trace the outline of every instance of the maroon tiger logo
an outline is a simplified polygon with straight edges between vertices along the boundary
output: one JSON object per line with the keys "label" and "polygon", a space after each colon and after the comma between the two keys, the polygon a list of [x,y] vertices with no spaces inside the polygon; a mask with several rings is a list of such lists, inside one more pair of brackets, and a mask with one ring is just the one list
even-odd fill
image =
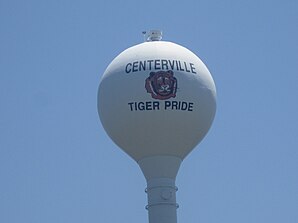
{"label": "maroon tiger logo", "polygon": [[164,71],[152,72],[151,71],[149,76],[146,80],[145,83],[145,87],[147,91],[147,92],[151,94],[152,98],[161,100],[165,100],[171,98],[171,97],[175,98],[176,96],[177,84],[177,80],[174,76],[173,71],[169,70],[168,71]]}

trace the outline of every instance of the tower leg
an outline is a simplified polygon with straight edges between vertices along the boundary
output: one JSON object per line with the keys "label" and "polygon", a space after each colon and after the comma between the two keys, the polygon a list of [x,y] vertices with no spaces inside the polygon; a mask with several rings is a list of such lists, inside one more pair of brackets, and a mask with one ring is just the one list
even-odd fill
{"label": "tower leg", "polygon": [[177,214],[176,210],[178,206],[176,202],[176,193],[177,189],[175,186],[175,180],[168,178],[154,178],[156,179],[151,179],[147,181],[147,187],[146,191],[148,196],[148,205],[145,207],[148,211],[149,223],[177,223]]}
{"label": "tower leg", "polygon": [[175,181],[180,165],[182,161],[180,158],[173,156],[151,156],[153,157],[148,157],[141,160],[138,163],[145,177],[147,182],[147,186],[146,190],[148,198],[148,205],[145,207],[148,211],[149,219],[149,223],[177,223],[177,210],[178,206],[176,202],[176,194],[177,188],[175,185]]}

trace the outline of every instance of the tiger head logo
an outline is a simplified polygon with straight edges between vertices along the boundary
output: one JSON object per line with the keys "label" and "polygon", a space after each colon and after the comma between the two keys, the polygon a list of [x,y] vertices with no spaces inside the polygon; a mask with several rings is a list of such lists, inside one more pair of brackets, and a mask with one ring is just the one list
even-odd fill
{"label": "tiger head logo", "polygon": [[151,94],[152,98],[161,100],[165,100],[171,98],[171,97],[175,98],[176,96],[177,84],[177,80],[174,76],[174,75],[173,71],[169,70],[168,71],[164,71],[152,72],[151,71],[149,77],[146,79],[145,83],[145,87],[147,91],[147,92]]}

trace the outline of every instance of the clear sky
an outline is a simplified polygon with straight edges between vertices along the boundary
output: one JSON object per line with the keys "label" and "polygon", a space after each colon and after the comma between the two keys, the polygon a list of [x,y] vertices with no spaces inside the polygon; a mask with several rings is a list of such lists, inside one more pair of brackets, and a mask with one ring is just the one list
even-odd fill
{"label": "clear sky", "polygon": [[144,190],[146,182],[136,163],[113,144],[104,131],[97,114],[96,100],[99,81],[106,67],[121,51],[143,41],[142,30],[163,29],[164,39],[180,44],[190,49],[202,59],[211,71],[217,87],[218,105],[215,121],[208,135],[184,161],[177,178],[178,219],[180,223],[206,222],[211,223],[265,223],[296,223],[298,218],[298,65],[298,1],[292,0],[201,1],[197,0],[171,1],[123,1],[29,0],[25,1],[0,0],[0,223],[83,223],[148,222],[146,209],[147,199]]}

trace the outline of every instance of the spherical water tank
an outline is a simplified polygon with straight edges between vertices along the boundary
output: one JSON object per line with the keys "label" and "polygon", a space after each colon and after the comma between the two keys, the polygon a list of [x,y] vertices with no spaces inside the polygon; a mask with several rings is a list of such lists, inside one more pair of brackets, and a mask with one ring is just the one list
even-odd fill
{"label": "spherical water tank", "polygon": [[140,44],[127,49],[118,55],[107,68],[101,80],[98,92],[98,109],[100,118],[104,128],[113,141],[128,154],[137,161],[147,157],[161,155],[178,157],[182,159],[201,141],[208,131],[213,121],[216,109],[216,90],[214,82],[210,73],[205,65],[196,55],[186,48],[171,42],[163,41],[153,41]]}

